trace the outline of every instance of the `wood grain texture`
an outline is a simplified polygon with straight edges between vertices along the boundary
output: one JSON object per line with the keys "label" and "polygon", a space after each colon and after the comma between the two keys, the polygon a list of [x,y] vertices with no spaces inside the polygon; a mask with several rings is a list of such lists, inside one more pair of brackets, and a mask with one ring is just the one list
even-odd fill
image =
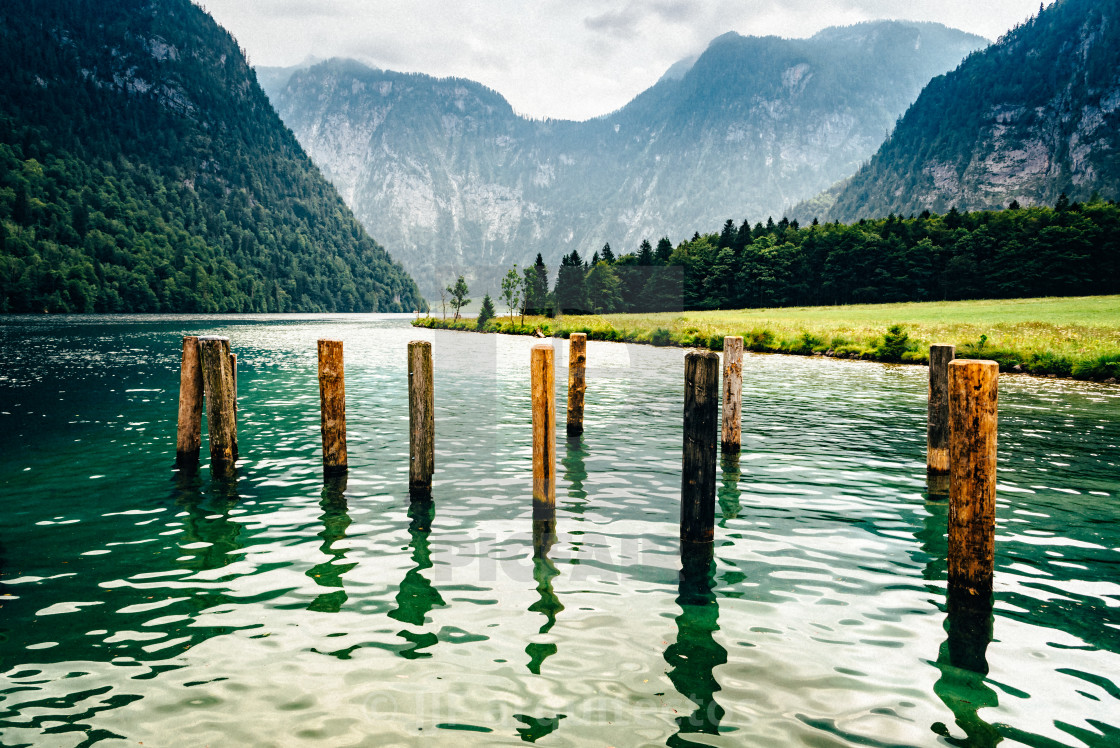
{"label": "wood grain texture", "polygon": [[548,519],[555,514],[555,398],[554,353],[552,345],[535,345],[531,351],[531,376],[533,443],[533,489],[534,519]]}
{"label": "wood grain texture", "polygon": [[955,357],[955,347],[951,345],[931,345],[929,352],[929,375],[927,429],[927,472],[931,474],[949,474],[949,414],[948,365]]}
{"label": "wood grain texture", "polygon": [[586,345],[587,337],[585,333],[571,333],[569,339],[569,364],[567,418],[567,436],[580,436],[583,432],[584,404],[586,384]]}
{"label": "wood grain texture", "polygon": [[986,596],[991,594],[993,580],[997,450],[998,365],[995,361],[953,360],[948,365],[949,411],[950,499],[948,522],[948,563],[949,585],[966,590],[968,594]]}
{"label": "wood grain texture", "polygon": [[176,454],[176,462],[181,465],[197,464],[201,445],[201,427],[204,390],[198,336],[185,336],[182,340],[182,347]]}
{"label": "wood grain texture", "polygon": [[342,340],[322,339],[318,341],[318,376],[320,392],[321,414],[321,427],[324,473],[330,475],[346,472],[348,467],[346,440],[345,393],[343,352]]}
{"label": "wood grain texture", "polygon": [[409,407],[410,419],[410,464],[409,485],[412,492],[430,492],[434,471],[434,375],[431,343],[427,341],[411,341],[408,346]]}
{"label": "wood grain texture", "polygon": [[681,539],[690,542],[709,542],[713,541],[716,485],[716,445],[718,421],[719,356],[709,351],[688,353],[685,362],[684,420],[681,504]]}
{"label": "wood grain texture", "polygon": [[233,375],[230,365],[229,338],[214,336],[204,336],[199,338],[201,362],[212,468],[232,465],[238,457],[237,435],[234,408]]}
{"label": "wood grain texture", "polygon": [[741,336],[726,336],[724,340],[723,367],[723,397],[721,443],[721,449],[724,454],[735,454],[741,451],[741,425],[742,369],[744,342]]}

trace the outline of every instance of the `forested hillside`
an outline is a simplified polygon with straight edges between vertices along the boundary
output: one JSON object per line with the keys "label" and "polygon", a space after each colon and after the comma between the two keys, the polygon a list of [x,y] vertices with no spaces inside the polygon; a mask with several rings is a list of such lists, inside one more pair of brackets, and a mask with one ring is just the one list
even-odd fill
{"label": "forested hillside", "polygon": [[[936,211],[998,208],[1016,199],[1021,205],[1053,204],[1064,191],[1073,200],[1086,200],[1095,193],[1114,200],[1120,193],[1120,0],[1059,0],[985,50],[973,54],[955,71],[930,82],[874,157],[847,184],[790,214],[800,218],[818,215],[849,221],[862,217],[880,217],[892,211],[907,214],[925,209]],[[828,213],[820,210],[835,201]]]}
{"label": "forested hillside", "polygon": [[0,222],[0,312],[91,312],[348,311],[409,310],[422,303],[412,280],[361,227],[330,184],[319,173],[271,107],[235,41],[190,0],[39,0],[0,3]]}

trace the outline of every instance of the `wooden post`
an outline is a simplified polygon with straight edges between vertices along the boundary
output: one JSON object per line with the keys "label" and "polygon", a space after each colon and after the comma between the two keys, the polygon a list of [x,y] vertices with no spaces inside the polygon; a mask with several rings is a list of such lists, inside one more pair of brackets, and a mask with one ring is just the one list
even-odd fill
{"label": "wooden post", "polygon": [[569,367],[568,390],[567,419],[567,433],[569,437],[582,435],[583,431],[584,399],[586,386],[585,376],[586,360],[586,343],[587,337],[585,333],[571,333],[569,340]]}
{"label": "wooden post", "polygon": [[997,443],[998,366],[995,361],[955,360],[948,364],[949,413],[950,501],[948,523],[948,560],[949,586],[964,589],[970,594],[985,597],[991,595],[994,564],[994,549]]}
{"label": "wooden post", "polygon": [[947,496],[949,475],[949,413],[948,366],[955,356],[955,347],[951,345],[931,345],[929,353],[929,375],[927,433],[927,477],[930,496]]}
{"label": "wooden post", "polygon": [[551,345],[535,345],[531,351],[531,382],[533,438],[533,493],[534,519],[546,520],[554,516],[555,510],[555,398],[554,353]]}
{"label": "wooden post", "polygon": [[410,465],[409,482],[410,492],[423,495],[431,492],[434,469],[434,401],[432,347],[428,341],[411,341],[408,345],[409,404],[410,420]]}
{"label": "wooden post", "polygon": [[718,416],[719,357],[715,352],[706,351],[687,353],[685,363],[684,424],[680,530],[682,540],[692,542],[712,542],[714,537],[714,522],[716,483],[716,440]]}
{"label": "wooden post", "polygon": [[724,340],[723,375],[724,379],[723,394],[721,452],[728,455],[740,453],[741,448],[741,404],[742,382],[742,365],[744,342],[742,336],[726,336]]}
{"label": "wooden post", "polygon": [[336,475],[346,472],[348,468],[346,444],[345,393],[343,355],[343,344],[341,340],[322,339],[318,341],[318,373],[321,407],[321,429],[323,452],[324,475]]}
{"label": "wooden post", "polygon": [[176,461],[180,466],[189,466],[197,463],[201,444],[201,424],[203,401],[203,381],[198,340],[197,336],[185,336],[182,340],[182,351],[178,419]]}
{"label": "wooden post", "polygon": [[233,403],[235,423],[237,418],[238,410],[238,389],[237,366],[237,355],[231,352],[230,355],[230,366],[232,374],[233,394]]}
{"label": "wooden post", "polygon": [[230,365],[229,339],[225,337],[205,336],[198,337],[205,397],[208,431],[212,468],[231,467],[238,457],[236,425],[234,410],[233,375]]}

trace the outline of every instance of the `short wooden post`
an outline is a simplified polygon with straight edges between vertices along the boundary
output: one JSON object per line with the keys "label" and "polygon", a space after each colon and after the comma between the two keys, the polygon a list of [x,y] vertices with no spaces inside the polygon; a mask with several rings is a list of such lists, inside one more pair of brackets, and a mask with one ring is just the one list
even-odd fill
{"label": "short wooden post", "polygon": [[434,401],[432,347],[429,341],[411,341],[408,345],[409,404],[410,420],[410,465],[409,482],[410,492],[417,494],[431,493],[434,468]]}
{"label": "short wooden post", "polygon": [[343,344],[341,340],[321,339],[318,342],[318,373],[321,407],[321,428],[324,475],[335,475],[346,472],[348,468],[346,444],[345,394],[343,355]]}
{"label": "short wooden post", "polygon": [[580,436],[583,432],[584,403],[586,384],[585,374],[586,362],[586,343],[587,337],[585,333],[571,333],[569,340],[569,367],[568,390],[567,419],[567,436]]}
{"label": "short wooden post", "polygon": [[551,345],[535,345],[531,351],[531,382],[533,438],[533,493],[534,519],[546,520],[552,518],[555,512],[555,398],[554,353]]}
{"label": "short wooden post", "polygon": [[948,562],[949,586],[963,589],[972,595],[987,596],[991,594],[994,568],[994,548],[997,448],[998,366],[995,361],[953,360],[948,364],[950,495],[948,523]]}
{"label": "short wooden post", "polygon": [[229,339],[225,337],[205,336],[198,338],[205,398],[209,441],[212,467],[232,466],[238,456],[236,421],[234,411],[233,375],[230,364]]}
{"label": "short wooden post", "polygon": [[203,401],[203,381],[198,340],[197,336],[185,336],[182,340],[182,347],[177,437],[176,461],[181,467],[197,463],[201,444],[201,424]]}
{"label": "short wooden post", "polygon": [[687,353],[685,363],[684,423],[680,530],[682,540],[692,542],[712,542],[714,538],[714,524],[716,481],[716,440],[718,416],[719,357],[715,352],[706,351]]}
{"label": "short wooden post", "polygon": [[742,368],[744,341],[741,336],[725,336],[724,341],[723,370],[723,396],[721,450],[724,455],[738,454],[741,449],[741,414]]}
{"label": "short wooden post", "polygon": [[931,495],[946,495],[948,491],[949,459],[949,413],[948,366],[955,356],[955,347],[951,345],[931,345],[929,352],[929,374],[927,432],[927,473]]}

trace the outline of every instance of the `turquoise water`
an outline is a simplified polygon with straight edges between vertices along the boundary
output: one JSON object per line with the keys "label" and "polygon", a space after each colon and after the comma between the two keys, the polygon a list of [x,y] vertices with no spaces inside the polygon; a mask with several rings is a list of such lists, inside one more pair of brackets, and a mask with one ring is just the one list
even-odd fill
{"label": "turquoise water", "polygon": [[[1022,744],[1114,746],[1120,739],[1120,387],[1008,376],[1001,378],[995,603],[990,635],[950,641],[946,628],[945,503],[927,500],[924,472],[925,368],[749,354],[744,365],[744,451],[739,463],[721,466],[714,563],[681,568],[677,538],[684,350],[589,342],[586,432],[575,442],[558,435],[557,535],[544,556],[533,558],[529,339],[409,329],[406,319],[357,315],[247,318],[133,317],[5,318],[0,330],[0,741],[4,745],[408,745],[436,740],[452,745],[727,745],[897,746]],[[239,464],[234,479],[211,479],[204,441],[201,471],[189,476],[173,470],[180,337],[201,332],[228,335],[239,360]],[[432,503],[409,503],[405,349],[412,338],[433,340],[436,368],[436,475]],[[323,485],[314,341],[322,336],[345,340],[350,475],[345,482]],[[955,666],[961,646],[981,673]],[[566,367],[566,341],[557,341],[557,367]],[[557,375],[561,408],[567,377]]]}

